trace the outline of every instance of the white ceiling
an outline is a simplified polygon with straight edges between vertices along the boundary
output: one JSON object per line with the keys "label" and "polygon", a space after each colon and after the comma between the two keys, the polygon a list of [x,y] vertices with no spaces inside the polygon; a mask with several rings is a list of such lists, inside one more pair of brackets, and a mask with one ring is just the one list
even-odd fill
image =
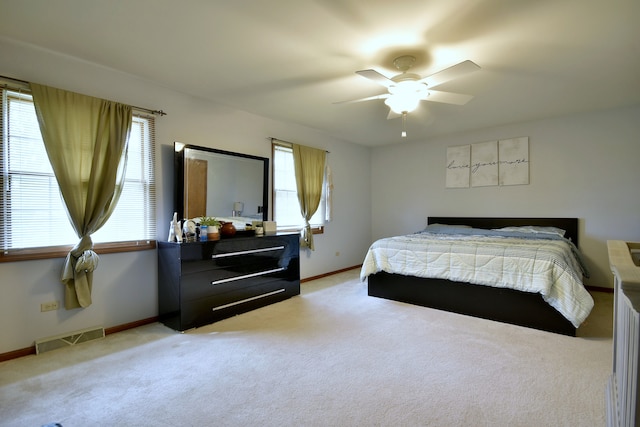
{"label": "white ceiling", "polygon": [[425,76],[470,58],[483,69],[442,85],[437,89],[474,95],[474,99],[464,106],[425,102],[407,120],[408,141],[424,141],[438,135],[577,112],[604,109],[640,103],[640,1],[636,0],[177,0],[0,0],[0,37],[21,41],[142,77],[178,91],[197,96],[256,114],[317,129],[339,139],[371,146],[400,143],[401,119],[386,120],[388,109],[381,100],[337,105],[333,102],[381,94],[386,89],[354,73],[370,67],[390,77],[397,73],[392,64],[393,58],[410,52],[419,58],[412,71]]}

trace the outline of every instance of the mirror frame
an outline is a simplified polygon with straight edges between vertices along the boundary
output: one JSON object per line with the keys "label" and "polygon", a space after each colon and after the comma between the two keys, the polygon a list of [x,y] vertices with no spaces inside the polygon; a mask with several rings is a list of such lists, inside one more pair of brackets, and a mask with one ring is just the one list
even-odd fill
{"label": "mirror frame", "polygon": [[[184,182],[185,157],[184,155],[185,149],[188,149],[248,159],[252,159],[260,162],[263,168],[262,194],[263,192],[262,208],[263,221],[268,221],[269,176],[269,158],[234,152],[182,143],[176,141],[174,144],[174,212],[177,212],[178,220],[184,221],[184,197],[185,193]],[[207,213],[208,216],[217,216],[211,214]],[[207,193],[211,190],[207,188]]]}

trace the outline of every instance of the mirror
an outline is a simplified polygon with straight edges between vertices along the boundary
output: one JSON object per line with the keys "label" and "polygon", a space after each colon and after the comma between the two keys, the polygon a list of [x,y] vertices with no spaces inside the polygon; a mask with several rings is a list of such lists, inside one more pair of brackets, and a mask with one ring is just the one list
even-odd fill
{"label": "mirror", "polygon": [[237,229],[256,220],[268,220],[268,181],[269,159],[261,157],[174,142],[175,195],[174,208],[180,220],[189,219],[204,216],[211,216],[223,221],[233,222]]}

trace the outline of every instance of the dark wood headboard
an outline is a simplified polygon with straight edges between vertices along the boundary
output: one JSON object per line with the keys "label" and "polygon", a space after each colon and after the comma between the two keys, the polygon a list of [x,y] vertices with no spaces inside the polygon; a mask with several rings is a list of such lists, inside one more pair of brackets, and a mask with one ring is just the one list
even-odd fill
{"label": "dark wood headboard", "polygon": [[562,229],[566,231],[565,237],[571,240],[578,247],[578,218],[513,218],[491,217],[427,217],[427,224],[467,225],[475,228],[490,229],[511,226],[522,226],[529,225],[555,227]]}

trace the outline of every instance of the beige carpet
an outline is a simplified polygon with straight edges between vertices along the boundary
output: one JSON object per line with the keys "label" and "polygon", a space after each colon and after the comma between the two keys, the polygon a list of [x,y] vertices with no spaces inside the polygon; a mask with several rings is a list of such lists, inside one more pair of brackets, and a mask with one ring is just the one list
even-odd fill
{"label": "beige carpet", "polygon": [[612,295],[596,293],[596,309],[579,333],[581,337],[573,338],[366,296],[366,284],[357,280],[357,269],[304,284],[301,296],[180,335],[158,323],[116,334],[102,340],[0,363],[0,425],[26,427],[58,422],[65,427],[88,426],[603,426],[605,422],[605,386],[611,367],[611,336]]}

